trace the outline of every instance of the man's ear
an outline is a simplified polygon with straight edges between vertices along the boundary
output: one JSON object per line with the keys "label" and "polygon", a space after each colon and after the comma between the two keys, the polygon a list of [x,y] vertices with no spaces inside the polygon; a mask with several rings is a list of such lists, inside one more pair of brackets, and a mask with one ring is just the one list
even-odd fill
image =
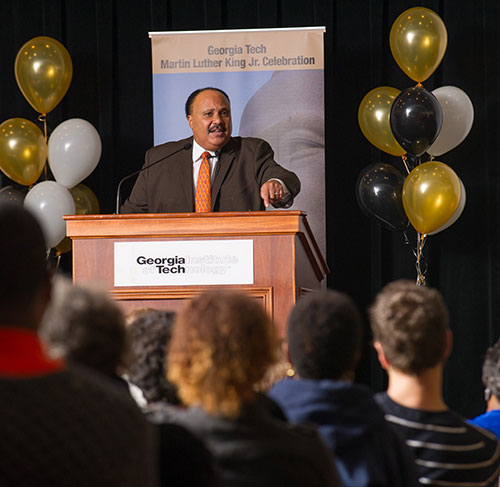
{"label": "man's ear", "polygon": [[192,116],[190,115],[188,115],[187,118],[190,128],[192,128]]}
{"label": "man's ear", "polygon": [[390,365],[386,357],[381,344],[379,341],[374,341],[373,345],[377,353],[377,355],[379,362],[384,370],[385,370],[389,369]]}

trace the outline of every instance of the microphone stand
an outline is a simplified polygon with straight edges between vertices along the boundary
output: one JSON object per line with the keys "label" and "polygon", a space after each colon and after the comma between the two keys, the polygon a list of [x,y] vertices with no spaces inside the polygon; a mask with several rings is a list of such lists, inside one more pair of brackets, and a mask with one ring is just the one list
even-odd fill
{"label": "microphone stand", "polygon": [[117,188],[116,205],[116,210],[115,214],[120,214],[120,203],[121,199],[120,197],[121,193],[121,189],[122,183],[142,172],[159,163],[171,157],[184,150],[189,150],[192,146],[192,142],[186,142],[184,146],[177,150],[163,157],[149,165],[138,170],[128,175],[121,179],[119,183]]}

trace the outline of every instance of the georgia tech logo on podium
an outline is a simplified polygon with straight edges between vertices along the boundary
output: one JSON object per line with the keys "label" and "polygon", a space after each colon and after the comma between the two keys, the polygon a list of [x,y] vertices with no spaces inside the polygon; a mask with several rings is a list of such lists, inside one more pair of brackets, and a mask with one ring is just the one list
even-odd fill
{"label": "georgia tech logo on podium", "polygon": [[173,257],[158,257],[154,258],[150,257],[148,258],[141,255],[136,260],[137,264],[150,266],[149,269],[153,266],[156,268],[157,272],[161,274],[175,273],[186,273],[186,268],[182,265],[186,263],[185,258],[177,256]]}

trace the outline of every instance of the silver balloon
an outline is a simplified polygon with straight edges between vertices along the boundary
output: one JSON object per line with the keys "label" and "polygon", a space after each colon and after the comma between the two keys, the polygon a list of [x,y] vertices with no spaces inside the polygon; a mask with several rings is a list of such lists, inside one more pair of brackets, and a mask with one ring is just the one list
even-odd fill
{"label": "silver balloon", "polygon": [[62,185],[54,181],[45,181],[35,185],[27,194],[24,202],[24,206],[33,213],[38,220],[44,233],[48,249],[55,247],[66,236],[66,226],[62,216],[75,214],[75,203],[69,190]]}

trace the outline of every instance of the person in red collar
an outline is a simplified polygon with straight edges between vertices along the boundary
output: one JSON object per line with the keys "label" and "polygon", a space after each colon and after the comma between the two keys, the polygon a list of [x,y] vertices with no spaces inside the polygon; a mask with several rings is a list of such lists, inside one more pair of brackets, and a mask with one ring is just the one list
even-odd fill
{"label": "person in red collar", "polygon": [[44,352],[37,336],[36,331],[50,300],[51,286],[47,265],[44,239],[36,221],[31,215],[18,206],[3,204],[0,209],[0,247],[3,258],[0,274],[0,373],[1,377],[15,377],[34,376],[55,372],[62,369],[64,365],[62,361],[50,359]]}
{"label": "person in red collar", "polygon": [[157,486],[157,472],[155,442],[152,430],[131,398],[114,386],[112,382],[90,370],[49,358],[37,334],[37,330],[51,295],[51,280],[46,264],[46,249],[42,230],[33,216],[20,206],[0,203],[0,252],[3,258],[0,268],[0,398],[0,485],[38,485],[67,486],[88,485]]}

